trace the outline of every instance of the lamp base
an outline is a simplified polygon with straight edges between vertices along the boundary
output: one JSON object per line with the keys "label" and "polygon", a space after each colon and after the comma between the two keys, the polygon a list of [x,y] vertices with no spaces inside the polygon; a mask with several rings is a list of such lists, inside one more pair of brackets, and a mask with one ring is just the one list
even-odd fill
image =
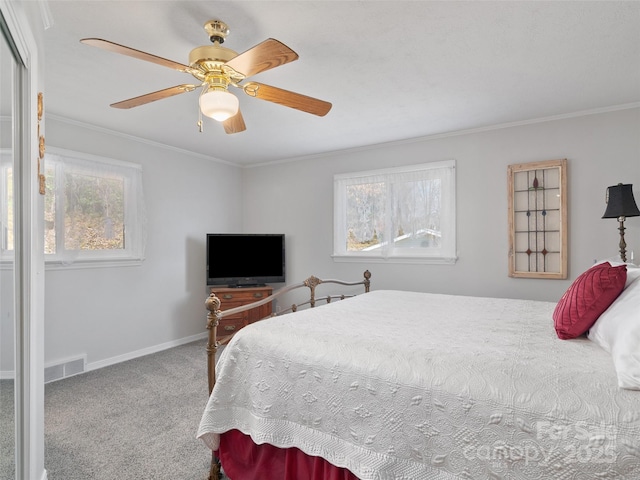
{"label": "lamp base", "polygon": [[619,244],[620,252],[620,256],[623,262],[627,262],[626,255],[626,243],[624,237],[624,233],[625,229],[624,225],[625,217],[620,217],[618,218],[619,222],[620,241]]}

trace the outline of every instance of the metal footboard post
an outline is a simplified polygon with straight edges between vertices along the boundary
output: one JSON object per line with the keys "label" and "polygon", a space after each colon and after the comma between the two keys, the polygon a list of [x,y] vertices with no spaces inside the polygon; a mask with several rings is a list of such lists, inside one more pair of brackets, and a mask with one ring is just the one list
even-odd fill
{"label": "metal footboard post", "polygon": [[[219,323],[220,309],[221,302],[212,292],[205,302],[205,305],[208,311],[207,318],[208,340],[206,349],[207,353],[208,387],[209,395],[212,393],[216,379],[215,365],[216,361],[216,355],[218,346],[217,335],[217,327]],[[209,480],[221,480],[220,462],[212,451],[211,465],[210,466]]]}
{"label": "metal footboard post", "polygon": [[323,282],[322,280],[312,275],[302,283],[310,289],[310,298],[309,303],[311,308],[315,307],[315,290],[316,286],[317,286]]}
{"label": "metal footboard post", "polygon": [[363,281],[365,289],[365,293],[369,293],[370,289],[370,282],[371,274],[369,270],[365,270],[364,275],[363,273],[364,279],[364,281]]}
{"label": "metal footboard post", "polygon": [[208,311],[207,317],[208,343],[206,348],[207,352],[208,385],[209,391],[209,395],[211,394],[216,381],[215,368],[216,355],[218,346],[217,337],[217,327],[219,323],[220,308],[221,302],[213,292],[207,299],[205,305]]}

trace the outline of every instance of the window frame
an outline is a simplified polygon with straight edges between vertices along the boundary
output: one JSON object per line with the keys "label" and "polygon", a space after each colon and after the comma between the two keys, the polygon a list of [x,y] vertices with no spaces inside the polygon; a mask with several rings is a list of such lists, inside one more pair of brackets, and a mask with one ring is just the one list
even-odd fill
{"label": "window frame", "polygon": [[[44,253],[46,269],[73,268],[86,268],[139,265],[143,262],[146,239],[146,230],[142,181],[142,166],[139,164],[48,146],[44,161],[44,171],[46,175],[52,166],[56,169],[55,176],[56,204],[55,208],[56,254]],[[103,171],[122,175],[124,180],[124,221],[125,245],[123,249],[87,250],[69,250],[64,247],[64,219],[65,215],[64,196],[64,174],[67,169],[94,174]]]}
{"label": "window frame", "polygon": [[[337,262],[406,263],[445,264],[453,264],[457,261],[456,226],[456,160],[445,160],[435,162],[373,170],[339,174],[334,175],[334,230],[333,235],[334,241],[332,258]],[[419,176],[423,173],[425,178],[432,176],[435,170],[442,170],[447,173],[441,177],[442,184],[441,209],[445,214],[441,217],[441,230],[446,230],[448,238],[440,248],[400,248],[394,247],[383,249],[375,249],[368,251],[347,251],[347,203],[346,187],[352,185],[372,183],[375,177],[377,184],[381,180],[385,186],[385,190],[389,192],[389,185],[398,181],[400,177],[412,174]],[[387,198],[386,202],[387,208],[391,200]]]}

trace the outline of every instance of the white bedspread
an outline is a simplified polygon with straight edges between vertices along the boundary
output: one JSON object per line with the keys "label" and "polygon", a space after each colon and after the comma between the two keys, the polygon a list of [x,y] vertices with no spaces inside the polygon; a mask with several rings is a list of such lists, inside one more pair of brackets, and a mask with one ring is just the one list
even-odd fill
{"label": "white bedspread", "polygon": [[197,434],[211,449],[217,449],[218,434],[234,428],[250,435],[256,443],[268,443],[281,447],[294,446],[311,455],[323,457],[335,465],[345,467],[362,479],[640,479],[640,392],[619,389],[610,354],[585,338],[567,341],[556,338],[551,317],[555,303],[392,291],[375,291],[346,300],[253,324],[239,332],[223,352],[218,365],[216,386],[208,403]]}

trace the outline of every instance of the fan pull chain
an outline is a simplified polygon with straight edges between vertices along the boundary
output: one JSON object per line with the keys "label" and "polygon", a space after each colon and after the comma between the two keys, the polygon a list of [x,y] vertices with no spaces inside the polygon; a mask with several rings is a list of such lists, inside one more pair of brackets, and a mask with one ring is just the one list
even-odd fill
{"label": "fan pull chain", "polygon": [[203,133],[203,128],[202,115],[200,111],[199,113],[199,118],[197,124],[197,125],[199,129],[199,133]]}

